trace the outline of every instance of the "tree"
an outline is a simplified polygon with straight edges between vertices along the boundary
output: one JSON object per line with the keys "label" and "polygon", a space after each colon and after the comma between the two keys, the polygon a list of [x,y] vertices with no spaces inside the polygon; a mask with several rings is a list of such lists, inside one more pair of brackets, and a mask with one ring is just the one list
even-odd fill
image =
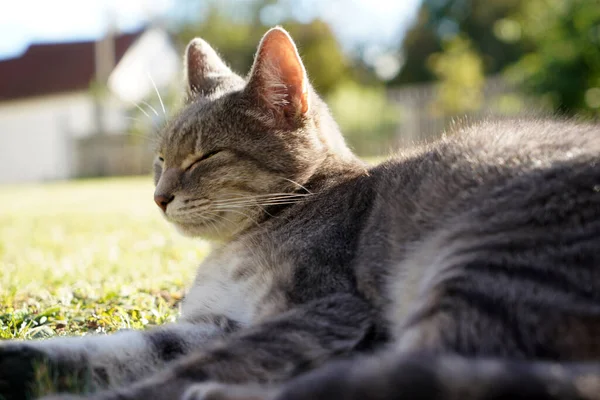
{"label": "tree", "polygon": [[[459,91],[460,80],[474,64],[471,56],[470,63],[455,62],[453,68],[448,69],[449,74],[441,74],[437,61],[440,54],[448,53],[452,47],[447,42],[452,43],[458,36],[469,41],[474,54],[479,54],[483,62],[483,71],[487,75],[505,72],[517,89],[540,100],[550,108],[566,115],[600,116],[600,0],[424,0],[416,24],[407,34],[402,45],[406,60],[405,66],[392,83],[397,84],[430,81],[442,78],[445,82],[441,87],[455,86],[447,93]],[[446,59],[451,60],[452,54],[445,54]]]}
{"label": "tree", "polygon": [[402,43],[402,51],[405,57],[405,63],[399,74],[391,83],[392,85],[436,80],[435,72],[427,68],[429,57],[433,54],[442,51],[443,43],[456,37],[462,35],[470,40],[473,50],[482,57],[485,74],[493,74],[501,71],[504,67],[517,60],[523,53],[522,45],[516,38],[502,35],[507,30],[503,23],[505,19],[513,14],[524,0],[424,0],[421,6],[416,23],[407,33]]}
{"label": "tree", "polygon": [[473,50],[470,39],[462,36],[458,36],[443,43],[443,52],[435,53],[429,58],[429,67],[438,79],[438,95],[433,105],[434,113],[442,115],[453,115],[471,112],[479,109],[482,103],[484,79],[482,62],[480,56]]}
{"label": "tree", "polygon": [[552,108],[566,115],[600,116],[600,2],[596,0],[530,0],[524,2],[518,12],[514,14],[513,19],[523,30],[522,39],[530,49],[520,60],[508,69],[508,76],[525,92],[541,97]]}

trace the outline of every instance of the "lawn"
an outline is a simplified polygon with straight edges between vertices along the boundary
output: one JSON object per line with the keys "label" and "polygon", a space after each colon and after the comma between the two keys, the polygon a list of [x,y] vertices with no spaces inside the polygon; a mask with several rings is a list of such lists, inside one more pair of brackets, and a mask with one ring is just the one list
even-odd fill
{"label": "lawn", "polygon": [[179,302],[199,263],[208,252],[209,246],[206,242],[182,237],[161,216],[152,199],[153,188],[150,177],[100,179],[32,185],[0,186],[0,302],[0,338],[42,338],[60,335],[109,332],[124,328],[138,328],[174,320]]}

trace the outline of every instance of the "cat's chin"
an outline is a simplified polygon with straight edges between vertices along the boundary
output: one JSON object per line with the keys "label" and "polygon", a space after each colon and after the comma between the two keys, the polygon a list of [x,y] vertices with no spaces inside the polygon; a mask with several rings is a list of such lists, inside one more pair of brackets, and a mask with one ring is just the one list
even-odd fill
{"label": "cat's chin", "polygon": [[184,224],[172,222],[178,232],[184,236],[189,237],[200,238],[205,240],[214,241],[227,241],[227,235],[218,234],[213,227],[209,227],[205,225]]}

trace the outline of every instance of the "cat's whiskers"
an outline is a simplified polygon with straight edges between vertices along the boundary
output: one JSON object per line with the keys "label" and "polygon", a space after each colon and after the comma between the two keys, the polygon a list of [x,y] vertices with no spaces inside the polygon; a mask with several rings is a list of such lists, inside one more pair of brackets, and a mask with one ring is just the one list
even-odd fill
{"label": "cat's whiskers", "polygon": [[208,226],[213,230],[215,235],[219,235],[219,230],[217,225],[216,222],[215,215],[211,213],[206,213],[209,215],[200,215],[199,217],[204,225]]}
{"label": "cat's whiskers", "polygon": [[231,220],[224,217],[218,213],[214,213],[211,209],[202,209],[204,210],[199,210],[195,212],[191,212],[187,214],[189,216],[193,218],[203,217],[206,215],[211,215],[218,218],[221,218],[232,224],[236,224],[236,222]]}
{"label": "cat's whiskers", "polygon": [[132,102],[130,103],[135,106],[137,108],[152,122],[152,118],[151,117],[139,104]]}
{"label": "cat's whiskers", "polygon": [[234,209],[247,209],[257,207],[261,209],[264,213],[270,214],[264,207],[279,205],[288,205],[295,204],[313,194],[283,193],[275,193],[272,194],[249,196],[219,201],[213,204],[213,209],[229,212],[234,212]]}
{"label": "cat's whiskers", "polygon": [[300,188],[304,190],[310,194],[313,194],[310,190],[305,187],[297,182],[291,179],[284,177],[279,176],[277,178],[285,180],[296,185]]}
{"label": "cat's whiskers", "polygon": [[217,224],[217,219],[219,216],[218,214],[210,213],[211,212],[206,212],[207,216],[204,217],[205,221],[211,224],[211,228],[213,229],[215,234],[218,235],[220,231]]}
{"label": "cat's whiskers", "polygon": [[[138,104],[131,102],[129,102],[144,114],[150,122],[150,124],[155,132],[160,132],[160,127],[157,121],[151,117],[151,115]],[[134,132],[129,132],[129,133],[139,137],[149,140],[153,143],[158,144],[160,138],[159,134],[145,134]],[[129,116],[125,119],[135,121],[143,125],[144,125],[144,121],[138,118]],[[157,112],[148,102],[142,101],[143,104],[147,106],[158,116]]]}
{"label": "cat's whiskers", "polygon": [[[206,199],[198,199],[193,203],[170,210],[168,216],[174,219],[178,219],[182,222],[187,223],[191,222],[197,218],[204,219],[206,215],[211,215],[215,217],[221,218],[232,224],[236,225],[236,222],[226,218],[214,212],[216,208],[206,206],[211,203]],[[247,219],[249,215],[243,214]],[[227,210],[230,211],[234,210]]]}
{"label": "cat's whiskers", "polygon": [[297,201],[273,201],[271,202],[266,202],[258,203],[257,205],[261,206],[278,205],[295,204],[299,202]]}
{"label": "cat's whiskers", "polygon": [[154,81],[149,72],[147,72],[148,77],[150,80],[154,88],[157,95],[162,108],[163,114],[166,119],[168,117],[166,112],[164,104],[160,94]]}
{"label": "cat's whiskers", "polygon": [[183,199],[183,203],[186,204],[193,204],[198,205],[203,204],[207,204],[211,202],[212,201],[206,198],[189,198],[187,199]]}
{"label": "cat's whiskers", "polygon": [[235,198],[220,200],[215,201],[214,204],[233,204],[251,202],[257,202],[276,201],[280,200],[293,201],[298,201],[302,200],[307,197],[312,196],[310,195],[299,194],[301,195],[279,195],[257,196],[251,196],[243,198]]}
{"label": "cat's whiskers", "polygon": [[147,102],[146,101],[142,101],[142,103],[152,110],[156,116],[159,116],[158,112]]}
{"label": "cat's whiskers", "polygon": [[286,200],[280,200],[278,201],[252,202],[238,203],[233,204],[215,205],[214,207],[215,209],[238,208],[246,208],[254,206],[264,206],[277,205],[294,204],[298,203],[298,200],[294,201]]}
{"label": "cat's whiskers", "polygon": [[249,210],[253,208],[259,208],[264,212],[268,211],[264,207],[279,205],[296,204],[294,203],[255,203],[257,204],[252,204],[240,206],[229,206],[215,207],[214,209],[219,211],[238,210]]}
{"label": "cat's whiskers", "polygon": [[218,204],[213,205],[214,208],[232,207],[239,208],[250,207],[258,205],[277,204],[294,204],[299,202],[299,200],[288,200],[280,199],[282,200],[262,201],[250,201],[234,203]]}
{"label": "cat's whiskers", "polygon": [[302,197],[309,196],[312,194],[292,193],[270,193],[268,194],[263,194],[247,196],[234,197],[226,199],[219,201],[231,201],[249,199],[276,197]]}
{"label": "cat's whiskers", "polygon": [[249,205],[256,204],[264,202],[279,201],[292,201],[296,202],[310,195],[310,194],[272,194],[268,195],[261,195],[233,198],[223,200],[215,201],[214,204],[215,206],[228,205],[243,205],[247,204]]}
{"label": "cat's whiskers", "polygon": [[[130,103],[133,105],[139,110],[147,117],[151,124],[155,129],[159,128],[157,121],[152,118],[151,115],[138,104],[133,102]],[[151,105],[144,101],[141,102],[151,108],[154,113],[158,116],[157,112],[156,111]],[[141,123],[143,123],[143,121],[139,119],[131,117],[127,118],[130,119],[135,120]]]}
{"label": "cat's whiskers", "polygon": [[168,217],[174,218],[183,217],[187,217],[191,215],[197,216],[208,209],[206,207],[202,208],[203,204],[192,204],[190,205],[186,205],[175,208],[168,207]]}
{"label": "cat's whiskers", "polygon": [[[171,217],[177,219],[183,217],[187,219],[200,217],[204,214],[209,213],[218,217],[225,219],[222,215],[210,213],[211,211],[235,213],[243,216],[244,218],[258,224],[253,217],[242,210],[258,207],[264,212],[268,212],[264,207],[276,205],[281,205],[294,204],[308,196],[304,194],[299,195],[283,193],[284,194],[248,196],[211,203],[208,199],[204,199],[188,200],[183,203],[187,204],[170,212]],[[232,224],[236,224],[236,222],[228,220]]]}
{"label": "cat's whiskers", "polygon": [[178,210],[186,211],[205,206],[210,204],[210,201],[206,199],[190,199],[184,202],[185,205],[178,208]]}

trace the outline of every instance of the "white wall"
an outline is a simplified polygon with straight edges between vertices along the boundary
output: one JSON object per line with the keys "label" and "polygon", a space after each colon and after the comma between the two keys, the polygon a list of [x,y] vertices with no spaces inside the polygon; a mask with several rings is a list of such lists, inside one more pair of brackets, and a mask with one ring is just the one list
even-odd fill
{"label": "white wall", "polygon": [[[95,118],[93,101],[87,92],[40,97],[31,99],[0,103],[0,184],[65,179],[72,176],[73,158],[71,147],[71,138],[87,135],[95,131]],[[109,100],[105,113],[105,126],[108,131],[118,133],[124,130],[127,121],[119,104],[114,100]]]}

